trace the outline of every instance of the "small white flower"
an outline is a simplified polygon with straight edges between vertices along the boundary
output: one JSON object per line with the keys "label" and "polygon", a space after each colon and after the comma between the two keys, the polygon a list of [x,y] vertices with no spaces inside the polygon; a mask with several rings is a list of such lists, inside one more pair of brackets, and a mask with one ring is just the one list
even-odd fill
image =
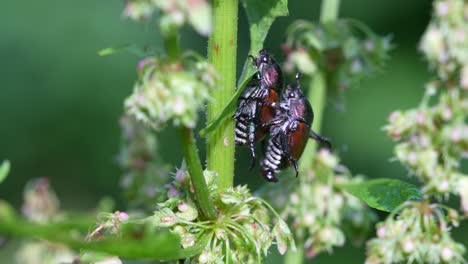
{"label": "small white flower", "polygon": [[415,249],[415,245],[413,241],[413,240],[410,239],[406,239],[403,243],[403,251],[406,253],[410,253]]}
{"label": "small white flower", "polygon": [[449,247],[448,246],[444,246],[441,250],[441,256],[444,261],[448,261],[452,259],[454,255],[454,254],[453,250]]}
{"label": "small white flower", "polygon": [[384,238],[386,235],[386,227],[387,226],[383,225],[379,227],[378,226],[377,232],[377,236],[380,238]]}
{"label": "small white flower", "polygon": [[435,11],[437,16],[442,17],[446,16],[448,14],[449,10],[449,3],[446,1],[439,1],[435,3]]}

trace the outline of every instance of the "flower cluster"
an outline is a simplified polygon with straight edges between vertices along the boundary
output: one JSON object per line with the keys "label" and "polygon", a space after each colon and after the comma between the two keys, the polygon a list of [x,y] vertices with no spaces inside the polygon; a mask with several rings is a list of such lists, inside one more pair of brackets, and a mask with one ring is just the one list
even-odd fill
{"label": "flower cluster", "polygon": [[[59,216],[59,201],[55,193],[51,188],[47,178],[39,178],[31,181],[26,185],[24,193],[24,202],[22,208],[23,215],[28,219],[35,222],[45,223]],[[40,263],[71,263],[74,258],[74,252],[65,246],[42,240],[25,240],[16,252],[16,259],[17,263],[31,264]]]}
{"label": "flower cluster", "polygon": [[391,48],[389,38],[383,38],[377,35],[359,21],[348,19],[343,19],[332,23],[322,24],[315,24],[305,21],[297,21],[290,26],[287,33],[287,42],[283,47],[287,56],[284,68],[286,72],[294,72],[299,71],[307,75],[311,75],[319,69],[325,69],[333,78],[332,87],[343,89],[350,87],[358,81],[364,76],[369,75],[382,67],[387,57],[388,52]]}
{"label": "flower cluster", "polygon": [[438,104],[431,106],[423,103],[419,108],[406,111],[396,111],[391,114],[386,129],[388,133],[394,140],[399,142],[395,148],[396,158],[406,166],[423,184],[423,193],[432,194],[439,196],[446,196],[451,193],[458,194],[460,181],[468,176],[462,174],[459,170],[461,157],[466,157],[468,153],[468,127],[464,120],[468,113],[468,98],[461,98],[458,90],[451,90],[441,95]]}
{"label": "flower cluster", "polygon": [[375,216],[370,209],[356,198],[337,188],[335,184],[344,184],[362,180],[358,178],[351,178],[351,174],[344,166],[340,165],[338,158],[325,149],[321,149],[314,161],[313,169],[301,173],[301,183],[294,187],[288,198],[279,196],[275,189],[268,189],[265,195],[275,197],[275,205],[282,209],[282,217],[291,219],[296,238],[303,243],[307,257],[311,258],[324,251],[331,253],[334,247],[340,247],[344,245],[346,236],[350,237],[357,244],[361,244],[365,239],[373,221],[375,221]]}
{"label": "flower cluster", "polygon": [[[458,226],[460,218],[456,210],[448,208],[442,205],[434,204],[430,204],[426,202],[406,202],[401,208],[396,210],[393,214],[384,221],[377,225],[377,237],[368,242],[368,251],[366,264],[395,263],[407,262],[410,263],[464,263],[463,256],[465,250],[462,244],[457,243],[450,237],[449,233],[451,226]],[[398,214],[397,218],[394,214]]]}
{"label": "flower cluster", "polygon": [[[418,108],[405,111],[396,111],[390,115],[389,124],[386,128],[389,135],[399,143],[395,148],[396,157],[415,175],[422,181],[424,186],[423,191],[428,194],[447,197],[450,193],[462,195],[462,204],[467,204],[468,197],[460,187],[468,176],[459,172],[461,159],[468,157],[468,126],[465,119],[468,114],[468,98],[464,79],[468,78],[465,74],[468,70],[468,4],[460,0],[441,0],[434,2],[434,15],[422,39],[421,48],[430,64],[437,71],[437,78],[426,85],[426,95]],[[435,99],[437,93],[441,94]],[[431,104],[431,100],[436,102]]]}
{"label": "flower cluster", "polygon": [[198,113],[209,98],[209,90],[215,86],[216,79],[216,75],[212,66],[204,61],[195,61],[190,58],[183,58],[180,60],[173,60],[150,57],[139,62],[138,67],[139,79],[135,85],[134,90],[132,95],[126,99],[125,104],[127,114],[148,125],[155,129],[159,129],[168,122],[172,120],[173,125],[192,128],[196,125]]}
{"label": "flower cluster", "polygon": [[117,159],[120,166],[124,173],[121,180],[121,185],[125,191],[126,197],[132,207],[136,207],[147,204],[147,208],[153,209],[159,196],[157,195],[163,188],[162,186],[166,183],[169,178],[169,169],[164,166],[159,160],[157,153],[157,141],[155,136],[149,128],[138,122],[133,118],[129,116],[123,116],[120,120],[122,135],[121,149]]}
{"label": "flower cluster", "polygon": [[[465,121],[468,114],[468,100],[466,96],[465,73],[468,68],[468,5],[462,0],[439,0],[434,2],[434,15],[422,39],[421,47],[430,65],[436,72],[436,77],[426,85],[425,96],[417,109],[393,112],[389,118],[389,123],[385,128],[391,138],[398,143],[395,148],[396,158],[403,164],[422,182],[425,201],[406,203],[401,209],[397,210],[385,221],[377,225],[377,237],[368,243],[368,263],[396,263],[400,262],[437,263],[464,263],[463,256],[465,249],[462,244],[455,243],[450,236],[450,227],[458,226],[459,217],[457,211],[446,206],[429,203],[430,198],[447,198],[451,194],[461,195],[461,208],[468,215],[468,176],[460,171],[461,159],[468,157],[468,126]],[[395,218],[395,213],[400,215]]]}
{"label": "flower cluster", "polygon": [[260,263],[263,257],[267,255],[269,248],[275,239],[278,250],[282,255],[290,247],[295,248],[291,232],[284,221],[278,215],[275,219],[276,224],[272,227],[271,213],[276,214],[265,201],[257,197],[252,196],[246,186],[240,186],[219,190],[216,184],[216,172],[204,171],[205,178],[218,214],[215,220],[202,220],[191,197],[193,196],[193,188],[187,174],[183,169],[179,169],[172,183],[169,187],[167,200],[163,203],[158,204],[158,209],[154,215],[152,221],[155,227],[168,227],[171,231],[180,235],[182,239],[182,246],[185,248],[193,246],[198,239],[208,238],[207,247],[198,255],[193,257],[189,263],[224,263],[228,261],[232,263]]}
{"label": "flower cluster", "polygon": [[200,34],[207,37],[212,31],[211,14],[211,7],[207,0],[136,0],[126,0],[126,5],[124,11],[124,16],[128,17],[134,20],[148,20],[155,11],[159,11],[159,24],[163,33],[171,34],[187,22]]}
{"label": "flower cluster", "polygon": [[423,37],[420,48],[424,52],[431,67],[436,70],[439,77],[447,86],[454,87],[460,87],[468,91],[468,3],[463,0],[439,0],[434,2],[434,15]]}

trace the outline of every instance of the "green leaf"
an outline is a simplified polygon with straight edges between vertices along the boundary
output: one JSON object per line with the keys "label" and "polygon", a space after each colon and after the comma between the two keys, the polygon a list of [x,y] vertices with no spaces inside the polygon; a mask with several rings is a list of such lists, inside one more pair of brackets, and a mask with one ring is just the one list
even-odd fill
{"label": "green leaf", "polygon": [[2,183],[6,178],[10,170],[10,163],[7,159],[6,161],[3,161],[2,165],[0,167],[0,183]]}
{"label": "green leaf", "polygon": [[[242,2],[248,18],[250,26],[250,36],[251,40],[250,51],[251,55],[257,54],[259,50],[263,47],[263,43],[272,24],[277,17],[288,15],[287,0],[243,0]],[[232,97],[229,102],[215,119],[209,123],[206,127],[199,132],[199,136],[203,136],[217,129],[228,118],[233,116],[235,112],[237,104],[237,100],[251,79],[255,72],[251,64],[251,60],[247,58],[244,64],[244,68],[238,83],[238,87],[235,93]]]}
{"label": "green leaf", "polygon": [[395,179],[384,179],[377,179],[365,181],[346,184],[338,184],[337,187],[349,193],[363,201],[373,208],[383,211],[390,212],[405,201],[418,201],[422,200],[422,194],[420,190],[417,186]]}
{"label": "green leaf", "polygon": [[113,55],[118,53],[127,52],[136,56],[141,57],[145,57],[156,53],[160,51],[153,49],[149,47],[141,48],[133,44],[127,44],[117,47],[111,47],[100,50],[97,52],[99,56],[106,56]]}
{"label": "green leaf", "polygon": [[238,98],[253,76],[255,72],[253,69],[246,74],[250,75],[241,83],[239,87],[234,94],[225,107],[216,118],[212,121],[203,129],[199,132],[199,136],[204,136],[209,133],[213,131],[217,128],[222,124],[223,124],[226,119],[233,116],[236,110],[237,104],[237,100]]}
{"label": "green leaf", "polygon": [[119,227],[119,232],[115,235],[111,235],[95,241],[86,241],[86,235],[91,227],[95,226],[94,220],[89,220],[86,224],[81,221],[76,222],[72,221],[53,221],[49,223],[38,223],[32,222],[20,217],[10,205],[3,201],[0,201],[0,234],[12,236],[36,238],[66,245],[71,248],[78,250],[85,250],[104,253],[125,258],[136,259],[175,260],[190,257],[199,253],[204,249],[208,240],[208,236],[200,238],[193,247],[185,249],[180,248],[180,237],[166,230],[157,230],[152,226],[147,223],[140,224],[132,223],[121,223]]}
{"label": "green leaf", "polygon": [[246,12],[249,21],[250,27],[250,35],[251,43],[250,50],[251,54],[256,54],[262,47],[265,39],[272,24],[277,17],[284,16],[288,16],[287,0],[243,0],[242,3]]}

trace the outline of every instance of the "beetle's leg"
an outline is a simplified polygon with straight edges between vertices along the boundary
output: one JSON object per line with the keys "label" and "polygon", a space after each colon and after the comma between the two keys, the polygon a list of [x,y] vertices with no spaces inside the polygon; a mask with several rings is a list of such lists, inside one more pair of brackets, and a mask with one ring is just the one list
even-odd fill
{"label": "beetle's leg", "polygon": [[329,139],[325,137],[323,137],[315,133],[314,131],[310,130],[309,135],[309,137],[321,143],[326,145],[327,149],[331,150],[332,148],[332,147],[331,143]]}
{"label": "beetle's leg", "polygon": [[252,160],[251,164],[249,168],[250,170],[254,168],[255,166],[256,161],[256,157],[254,145],[255,137],[255,120],[251,121],[250,121],[248,126],[248,139],[250,151],[251,156]]}
{"label": "beetle's leg", "polygon": [[278,125],[282,123],[284,121],[281,119],[273,119],[268,122],[264,123],[263,122],[260,126],[263,128],[269,127],[273,125]]}
{"label": "beetle's leg", "polygon": [[279,135],[280,137],[280,141],[281,147],[283,151],[283,154],[293,166],[295,170],[296,174],[296,176],[297,178],[299,174],[298,170],[298,166],[297,162],[291,155],[289,146],[288,142],[288,138],[285,132],[283,131],[284,132]]}

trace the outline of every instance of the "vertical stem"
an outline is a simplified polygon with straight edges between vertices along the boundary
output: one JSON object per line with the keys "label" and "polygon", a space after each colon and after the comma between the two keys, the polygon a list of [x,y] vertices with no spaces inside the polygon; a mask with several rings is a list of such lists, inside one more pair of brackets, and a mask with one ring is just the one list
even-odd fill
{"label": "vertical stem", "polygon": [[[314,120],[312,126],[312,130],[320,135],[326,97],[326,84],[325,73],[320,70],[315,73],[315,75],[310,79],[309,90],[307,97],[313,107],[314,115]],[[301,158],[300,164],[300,170],[303,171],[311,168],[313,163],[314,156],[316,152],[317,146],[317,142],[313,140],[309,140],[305,150]]]}
{"label": "vertical stem", "polygon": [[216,212],[212,201],[210,198],[208,189],[205,180],[202,167],[194,139],[192,130],[188,128],[181,127],[179,132],[182,143],[185,160],[188,166],[189,171],[194,189],[198,207],[200,212],[205,219],[214,219],[216,216]]}
{"label": "vertical stem", "polygon": [[304,258],[304,249],[302,246],[302,244],[297,244],[299,245],[294,253],[292,250],[288,250],[286,255],[285,256],[284,263],[289,264],[289,263],[293,264],[298,263],[302,263]]}
{"label": "vertical stem", "polygon": [[[213,34],[210,36],[208,54],[209,60],[214,66],[220,74],[221,78],[217,89],[212,92],[213,102],[208,103],[208,114],[207,121],[209,122],[214,119],[228,102],[235,90],[236,72],[237,34],[238,0],[213,0],[213,7],[214,14],[213,21]],[[233,120],[229,120],[217,130],[208,135],[207,144],[207,161],[208,169],[216,171],[219,175],[218,184],[221,188],[226,188],[232,186],[234,174],[234,125]]]}
{"label": "vertical stem", "polygon": [[334,21],[337,19],[338,15],[340,0],[323,0],[322,3],[321,9],[320,20],[321,23],[325,23],[329,22]]}
{"label": "vertical stem", "polygon": [[176,59],[179,57],[180,53],[179,42],[179,38],[178,31],[176,31],[165,34],[164,39],[164,45],[169,58],[172,59]]}
{"label": "vertical stem", "polygon": [[[313,107],[314,113],[314,121],[312,128],[316,133],[320,133],[326,98],[326,75],[324,71],[319,69],[312,77],[309,86],[309,91],[307,97]],[[323,0],[322,2],[320,18],[320,23],[326,23],[335,21],[338,15],[340,0]],[[300,170],[304,171],[312,167],[313,163],[313,159],[317,148],[317,142],[310,140],[301,158],[300,164]],[[304,255],[303,238],[296,236],[297,252],[288,251],[284,263],[298,264],[303,263]],[[306,177],[298,177],[301,179]]]}
{"label": "vertical stem", "polygon": [[[184,156],[195,192],[197,207],[203,219],[213,219],[216,217],[216,213],[214,205],[210,197],[207,185],[203,174],[203,170],[196,145],[196,142],[194,138],[192,129],[184,127],[179,128],[180,139],[182,143]],[[177,60],[179,57],[181,52],[179,46],[179,36],[176,30],[165,35],[164,39],[164,43],[168,56],[170,60]]]}

